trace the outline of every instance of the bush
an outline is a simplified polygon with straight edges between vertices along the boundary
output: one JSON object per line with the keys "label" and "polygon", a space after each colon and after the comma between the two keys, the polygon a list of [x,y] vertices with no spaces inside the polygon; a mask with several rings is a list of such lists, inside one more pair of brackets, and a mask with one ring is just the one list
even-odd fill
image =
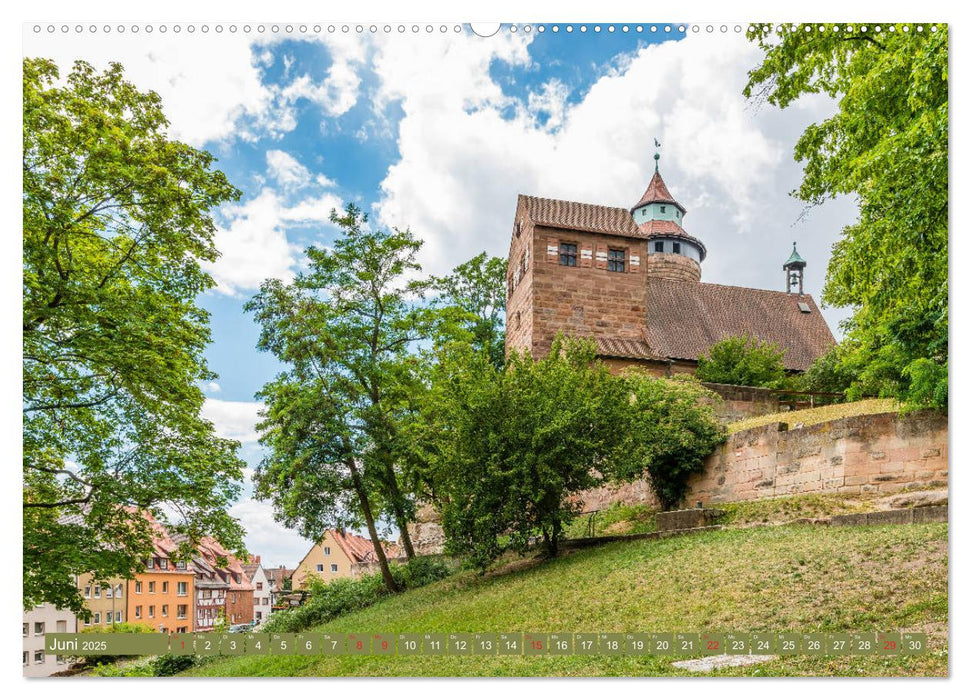
{"label": "bush", "polygon": [[[358,579],[338,579],[328,584],[312,578],[309,585],[310,596],[300,607],[274,613],[262,627],[260,631],[269,633],[298,632],[376,603],[389,594],[380,574],[367,574]],[[403,565],[391,564],[391,571],[396,583],[402,590],[420,587],[446,577],[452,573],[451,567],[443,560],[431,557],[418,557]]]}
{"label": "bush", "polygon": [[770,343],[763,343],[752,337],[743,335],[723,338],[709,348],[708,355],[699,358],[696,375],[699,380],[707,382],[756,387],[779,388],[785,384],[787,375],[783,363],[783,358],[785,351]]}
{"label": "bush", "polygon": [[808,370],[800,376],[797,386],[801,390],[806,391],[844,394],[857,378],[855,373],[847,366],[842,357],[840,346],[835,346],[827,353],[816,358]]}
{"label": "bush", "polygon": [[167,654],[158,657],[153,661],[152,666],[155,676],[172,676],[190,668],[197,664],[199,657],[192,655],[171,655]]}

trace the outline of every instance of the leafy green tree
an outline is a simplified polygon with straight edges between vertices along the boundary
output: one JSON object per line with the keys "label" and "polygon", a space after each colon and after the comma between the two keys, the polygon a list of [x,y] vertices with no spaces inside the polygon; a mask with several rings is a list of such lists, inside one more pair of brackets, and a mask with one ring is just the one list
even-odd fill
{"label": "leafy green tree", "polygon": [[797,143],[794,156],[805,163],[803,181],[794,194],[812,206],[837,195],[854,194],[860,207],[857,221],[845,227],[833,250],[822,300],[829,304],[854,308],[846,327],[844,364],[855,377],[849,392],[851,398],[875,394],[900,398],[911,407],[933,406],[946,409],[948,368],[948,31],[945,25],[882,25],[879,34],[873,26],[826,25],[826,32],[811,26],[784,25],[778,30],[762,25],[753,27],[747,35],[766,52],[762,64],[750,72],[745,95],[757,95],[783,109],[804,94],[824,93],[840,101],[835,116],[808,127]]}
{"label": "leafy green tree", "polygon": [[498,368],[505,362],[505,332],[504,328],[506,259],[498,257],[490,257],[483,252],[455,268],[450,275],[432,280],[432,288],[440,294],[439,305],[445,309],[454,308],[465,313],[459,320],[460,325],[471,334],[473,346],[485,352]]}
{"label": "leafy green tree", "polygon": [[589,341],[559,339],[546,357],[537,361],[513,352],[505,369],[496,367],[486,354],[456,343],[445,348],[436,369],[433,384],[423,403],[423,429],[412,436],[416,459],[424,463],[424,477],[432,486],[450,552],[462,555],[481,570],[508,547],[523,553],[534,538],[540,538],[546,553],[555,557],[564,527],[577,513],[580,505],[568,499],[571,494],[603,483],[626,454],[623,416],[628,398],[622,383],[611,378],[605,367],[595,360],[595,349]]}
{"label": "leafy green tree", "polygon": [[717,396],[700,385],[697,379],[688,375],[678,375],[671,379],[657,379],[638,372],[629,372],[622,377],[626,394],[630,397],[624,422],[627,430],[628,450],[633,458],[618,463],[614,476],[616,480],[635,479],[647,474],[651,488],[663,509],[678,507],[686,496],[690,475],[703,471],[705,460],[725,438],[725,429],[715,418],[712,405]]}
{"label": "leafy green tree", "polygon": [[696,377],[702,381],[747,386],[777,388],[786,380],[786,372],[783,363],[784,351],[780,351],[776,345],[762,342],[749,336],[742,335],[723,338],[709,348],[707,356],[699,357]]}
{"label": "leafy green tree", "polygon": [[798,389],[806,391],[833,393],[845,393],[855,380],[855,375],[842,356],[844,350],[843,346],[837,345],[824,355],[817,357],[809,368],[798,379],[796,383]]}
{"label": "leafy green tree", "polygon": [[288,368],[259,392],[266,405],[259,429],[267,454],[255,476],[257,496],[273,501],[276,517],[289,526],[298,526],[304,536],[317,540],[327,528],[366,524],[388,589],[397,591],[377,529],[377,521],[384,512],[397,524],[408,558],[415,556],[406,525],[414,512],[414,503],[400,480],[399,466],[404,448],[401,425],[409,414],[411,397],[418,387],[417,357],[410,346],[432,333],[433,315],[419,301],[425,285],[408,279],[421,269],[414,260],[421,244],[409,231],[386,232],[369,228],[367,216],[351,204],[343,215],[333,211],[330,218],[343,232],[330,248],[308,248],[309,268],[290,285],[270,279],[247,305],[262,327],[258,348],[274,353]]}
{"label": "leafy green tree", "polygon": [[28,58],[23,64],[23,605],[28,608],[45,601],[81,613],[85,609],[73,576],[91,571],[98,580],[134,574],[152,549],[149,522],[128,513],[146,509],[173,531],[187,535],[189,544],[210,533],[235,549],[242,549],[241,528],[224,512],[238,494],[242,463],[236,456],[237,443],[219,438],[200,414],[204,399],[199,383],[214,378],[202,355],[209,338],[208,316],[194,300],[214,283],[199,263],[217,259],[210,209],[239,195],[213,164],[214,156],[169,138],[160,98],[125,81],[119,63],[100,73],[81,61],[62,82],[53,61]]}

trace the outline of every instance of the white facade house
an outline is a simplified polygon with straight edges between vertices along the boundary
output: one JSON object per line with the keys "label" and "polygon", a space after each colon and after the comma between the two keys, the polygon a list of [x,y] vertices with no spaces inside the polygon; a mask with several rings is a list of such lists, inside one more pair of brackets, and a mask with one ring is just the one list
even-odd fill
{"label": "white facade house", "polygon": [[258,626],[267,620],[272,611],[273,595],[270,581],[257,556],[243,567],[253,586],[253,620]]}
{"label": "white facade house", "polygon": [[58,609],[52,604],[45,603],[37,607],[23,612],[23,676],[28,677],[45,677],[67,669],[69,665],[66,658],[55,655],[50,655],[45,652],[45,634],[59,632],[74,633],[78,632],[76,615],[69,610]]}

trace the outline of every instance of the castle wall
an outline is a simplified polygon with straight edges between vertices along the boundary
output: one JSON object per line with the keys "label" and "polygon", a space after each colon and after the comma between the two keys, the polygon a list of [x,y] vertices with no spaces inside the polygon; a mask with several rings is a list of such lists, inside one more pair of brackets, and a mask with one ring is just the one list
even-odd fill
{"label": "castle wall", "polygon": [[699,262],[687,256],[673,253],[661,253],[651,252],[647,258],[647,269],[649,277],[668,279],[680,281],[687,281],[700,282],[701,276],[701,266]]}
{"label": "castle wall", "polygon": [[[586,337],[597,335],[641,340],[646,316],[646,285],[643,262],[646,252],[646,242],[638,239],[555,229],[536,226],[532,238],[535,259],[533,263],[531,285],[532,297],[531,344],[529,348],[535,358],[545,354],[558,333]],[[606,269],[607,248],[620,248],[626,250],[626,271],[612,272]],[[559,264],[559,243],[576,243],[578,250],[578,264],[575,268]],[[519,299],[513,296],[513,305],[507,314],[519,311]],[[515,335],[516,340],[509,345],[522,341]]]}

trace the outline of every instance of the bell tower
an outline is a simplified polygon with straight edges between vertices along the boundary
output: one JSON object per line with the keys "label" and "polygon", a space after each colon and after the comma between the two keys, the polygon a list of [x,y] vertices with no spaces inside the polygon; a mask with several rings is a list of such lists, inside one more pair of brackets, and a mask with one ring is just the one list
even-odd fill
{"label": "bell tower", "polygon": [[[647,277],[698,282],[701,278],[701,264],[706,256],[706,249],[703,243],[686,232],[681,226],[687,210],[674,199],[659,172],[659,150],[654,154],[655,172],[646,190],[638,202],[629,210],[635,223],[647,239]],[[660,143],[655,138],[655,145],[659,149]]]}
{"label": "bell tower", "polygon": [[799,254],[796,249],[796,242],[793,242],[793,250],[790,256],[783,266],[786,276],[786,289],[787,293],[793,293],[793,289],[797,287],[799,296],[804,295],[804,270],[807,263]]}

